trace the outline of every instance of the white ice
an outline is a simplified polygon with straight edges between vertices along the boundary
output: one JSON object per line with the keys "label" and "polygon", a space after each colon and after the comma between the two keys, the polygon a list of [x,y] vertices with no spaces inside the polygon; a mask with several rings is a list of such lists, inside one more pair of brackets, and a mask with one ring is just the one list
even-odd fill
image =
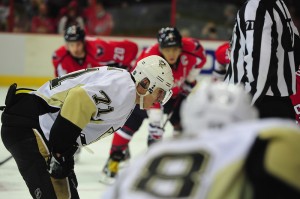
{"label": "white ice", "polygon": [[[78,188],[79,194],[81,199],[99,199],[107,188],[107,186],[99,182],[100,173],[108,157],[108,153],[111,145],[112,136],[109,136],[87,147],[93,151],[92,153],[84,149],[81,150],[79,162],[75,164],[75,171],[77,175],[79,185]],[[12,159],[0,166],[0,199],[28,199],[32,198],[21,176],[18,171],[15,161]],[[148,121],[145,120],[141,128],[135,135],[130,143],[130,151],[133,158],[145,152],[147,148],[147,127]],[[0,162],[11,155],[9,153],[4,146],[0,137]],[[0,87],[0,106],[4,105],[5,96],[6,96],[7,87]],[[171,135],[172,128],[169,122],[166,126],[165,138]]]}

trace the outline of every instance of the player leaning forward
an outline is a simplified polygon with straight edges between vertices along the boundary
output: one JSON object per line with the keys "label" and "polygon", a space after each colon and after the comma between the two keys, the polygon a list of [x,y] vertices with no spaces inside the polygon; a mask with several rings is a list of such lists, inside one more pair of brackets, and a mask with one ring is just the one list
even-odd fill
{"label": "player leaning forward", "polygon": [[60,198],[79,198],[77,190],[77,181],[75,176],[73,155],[78,146],[86,145],[96,141],[112,133],[123,126],[136,104],[142,104],[144,108],[149,108],[155,102],[165,103],[172,94],[173,76],[169,64],[162,58],[158,56],[150,56],[140,60],[135,70],[131,73],[119,68],[103,67],[82,70],[59,77],[46,83],[36,91],[31,91],[27,89],[16,89],[16,85],[11,85],[6,98],[6,107],[2,115],[2,126],[1,133],[3,142],[14,158],[21,174],[27,185],[33,198],[47,199]]}

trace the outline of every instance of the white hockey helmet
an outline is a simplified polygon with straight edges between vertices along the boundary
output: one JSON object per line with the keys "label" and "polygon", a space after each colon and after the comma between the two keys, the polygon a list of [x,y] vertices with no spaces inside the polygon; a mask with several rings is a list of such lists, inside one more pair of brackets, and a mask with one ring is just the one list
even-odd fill
{"label": "white hockey helmet", "polygon": [[161,102],[161,104],[165,104],[170,98],[172,95],[172,89],[174,82],[173,74],[171,68],[167,62],[166,60],[159,56],[155,55],[151,55],[142,59],[138,62],[136,67],[132,72],[133,77],[134,77],[137,85],[139,83],[147,77],[150,82],[150,84],[147,89],[147,93],[146,94],[140,96],[144,96],[148,94],[151,94],[156,88],[160,88],[164,90],[165,92]]}
{"label": "white hockey helmet", "polygon": [[259,115],[258,111],[255,107],[251,106],[251,98],[250,94],[246,93],[242,87],[237,85],[229,84],[222,82],[203,81],[198,83],[192,92],[183,103],[180,111],[182,124],[185,133],[190,134],[196,134],[206,129],[220,128],[231,123],[247,120],[257,119]]}

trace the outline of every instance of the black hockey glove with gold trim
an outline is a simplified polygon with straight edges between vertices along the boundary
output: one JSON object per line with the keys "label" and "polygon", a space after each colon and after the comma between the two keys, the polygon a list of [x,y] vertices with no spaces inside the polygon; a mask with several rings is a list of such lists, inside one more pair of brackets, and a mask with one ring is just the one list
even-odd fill
{"label": "black hockey glove with gold trim", "polygon": [[62,179],[68,177],[71,173],[74,168],[74,158],[72,157],[66,158],[63,156],[58,157],[56,154],[51,154],[47,162],[48,167],[48,171],[50,175],[54,178],[58,179]]}
{"label": "black hockey glove with gold trim", "polygon": [[57,153],[51,152],[51,153],[48,159],[47,164],[48,168],[47,168],[50,175],[54,178],[58,179],[62,179],[67,177],[71,174],[74,169],[74,154],[76,151],[78,147],[71,147],[73,148],[67,151],[69,152],[59,155]]}

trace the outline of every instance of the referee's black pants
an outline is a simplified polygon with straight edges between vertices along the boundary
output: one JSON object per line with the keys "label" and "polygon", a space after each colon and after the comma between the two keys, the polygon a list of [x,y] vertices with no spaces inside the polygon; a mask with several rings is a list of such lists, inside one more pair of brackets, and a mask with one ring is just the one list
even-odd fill
{"label": "referee's black pants", "polygon": [[260,118],[268,118],[273,117],[280,118],[291,119],[295,120],[295,113],[293,105],[291,100],[290,97],[286,97],[268,96],[264,96],[260,102],[256,104],[256,106],[258,109],[260,114]]}

